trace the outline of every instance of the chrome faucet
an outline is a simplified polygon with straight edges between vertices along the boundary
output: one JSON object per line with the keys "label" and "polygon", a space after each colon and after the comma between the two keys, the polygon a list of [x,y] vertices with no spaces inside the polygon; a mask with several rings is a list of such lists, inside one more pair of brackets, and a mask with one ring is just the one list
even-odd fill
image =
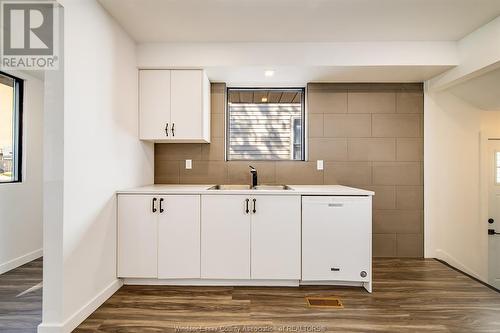
{"label": "chrome faucet", "polygon": [[257,171],[253,166],[249,166],[251,170],[250,170],[252,177],[252,185],[251,183],[252,188],[256,187],[258,183],[258,180]]}

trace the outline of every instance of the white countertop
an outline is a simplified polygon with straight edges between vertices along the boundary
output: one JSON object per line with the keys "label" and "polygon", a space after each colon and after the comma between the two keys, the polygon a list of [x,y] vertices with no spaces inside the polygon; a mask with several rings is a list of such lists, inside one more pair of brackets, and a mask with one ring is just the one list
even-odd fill
{"label": "white countertop", "polygon": [[160,184],[150,185],[140,187],[117,191],[117,194],[238,194],[269,195],[283,194],[290,195],[322,195],[355,196],[371,196],[376,194],[372,191],[355,188],[339,185],[287,185],[293,189],[287,190],[208,190],[213,185],[188,185],[176,184],[174,185]]}

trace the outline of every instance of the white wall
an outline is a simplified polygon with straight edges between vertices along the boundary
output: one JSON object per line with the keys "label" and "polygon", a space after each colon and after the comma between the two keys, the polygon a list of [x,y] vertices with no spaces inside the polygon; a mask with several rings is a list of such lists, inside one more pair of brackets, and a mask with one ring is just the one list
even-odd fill
{"label": "white wall", "polygon": [[[139,44],[137,48],[138,67],[143,68],[205,68],[210,81],[226,82],[229,86],[302,86],[312,81],[321,82],[420,82],[440,74],[458,64],[456,42],[355,42],[321,43],[315,42],[275,43],[178,43],[149,43]],[[277,73],[272,77],[264,77],[263,73],[267,69],[273,69]]]}
{"label": "white wall", "polygon": [[425,243],[425,256],[440,258],[482,280],[487,281],[487,227],[482,216],[483,210],[480,199],[480,132],[496,130],[500,136],[500,112],[481,111],[447,91],[439,92],[429,92],[427,85],[425,96],[424,139],[424,151]]}
{"label": "white wall", "polygon": [[229,67],[278,65],[285,66],[400,66],[423,65],[435,66],[446,65],[453,66],[458,64],[456,42],[355,42],[333,43],[295,42],[297,43],[149,43],[139,44],[137,50],[138,66],[144,68],[196,66],[204,68],[218,66]]}
{"label": "white wall", "polygon": [[[137,93],[137,74],[134,43],[95,0],[60,1],[64,7],[64,42],[65,46],[64,81],[64,169],[62,255],[62,267],[61,296],[48,294],[43,297],[54,298],[49,301],[44,300],[44,317],[38,332],[68,332],[76,326],[120,286],[116,276],[116,208],[115,191],[119,189],[153,183],[153,145],[141,143],[138,139]],[[63,310],[53,312],[49,318],[51,310],[59,307]]]}
{"label": "white wall", "polygon": [[0,274],[41,256],[42,252],[42,173],[43,111],[43,82],[31,76],[17,72],[9,73],[25,80],[24,91],[23,126],[23,183],[0,184]]}

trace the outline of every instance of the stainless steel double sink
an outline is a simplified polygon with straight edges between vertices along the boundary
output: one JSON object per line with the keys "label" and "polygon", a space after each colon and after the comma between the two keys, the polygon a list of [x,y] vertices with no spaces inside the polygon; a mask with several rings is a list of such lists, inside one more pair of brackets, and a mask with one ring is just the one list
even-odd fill
{"label": "stainless steel double sink", "polygon": [[226,184],[228,185],[217,184],[207,189],[210,190],[292,190],[292,188],[287,185],[258,185],[254,187],[250,185],[238,184],[239,185]]}

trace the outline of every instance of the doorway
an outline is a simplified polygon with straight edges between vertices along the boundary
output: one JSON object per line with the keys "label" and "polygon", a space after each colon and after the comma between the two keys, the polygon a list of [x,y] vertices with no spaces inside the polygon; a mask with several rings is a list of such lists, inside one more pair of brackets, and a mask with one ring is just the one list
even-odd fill
{"label": "doorway", "polygon": [[497,289],[500,289],[500,139],[488,139],[487,149],[488,183],[488,253],[488,283]]}

